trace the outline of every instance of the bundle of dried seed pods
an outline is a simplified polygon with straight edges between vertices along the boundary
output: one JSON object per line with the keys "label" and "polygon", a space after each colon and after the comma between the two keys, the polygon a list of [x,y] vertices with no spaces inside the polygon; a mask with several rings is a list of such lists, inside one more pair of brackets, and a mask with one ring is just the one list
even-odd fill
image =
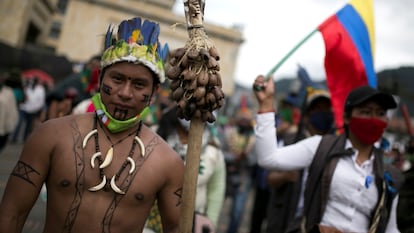
{"label": "bundle of dried seed pods", "polygon": [[177,117],[189,120],[193,117],[201,118],[203,121],[211,123],[216,120],[213,111],[223,106],[225,94],[222,90],[222,82],[220,74],[220,67],[218,62],[220,58],[216,47],[212,46],[209,49],[204,47],[200,48],[194,46],[189,48],[179,48],[172,51],[166,69],[166,75],[171,81],[170,86],[172,99],[176,101],[178,106]]}

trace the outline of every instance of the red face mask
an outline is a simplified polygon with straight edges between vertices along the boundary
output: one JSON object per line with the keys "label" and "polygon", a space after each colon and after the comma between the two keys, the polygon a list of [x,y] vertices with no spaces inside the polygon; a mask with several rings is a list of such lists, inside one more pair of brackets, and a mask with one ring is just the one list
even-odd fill
{"label": "red face mask", "polygon": [[376,118],[363,118],[351,117],[349,124],[349,128],[352,133],[362,142],[366,144],[373,144],[380,139],[387,125],[387,122]]}

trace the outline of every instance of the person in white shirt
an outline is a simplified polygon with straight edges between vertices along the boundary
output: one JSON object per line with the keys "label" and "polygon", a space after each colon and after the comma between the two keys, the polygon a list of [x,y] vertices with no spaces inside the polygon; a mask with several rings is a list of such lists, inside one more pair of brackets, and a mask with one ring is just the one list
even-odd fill
{"label": "person in white shirt", "polygon": [[24,102],[19,105],[19,120],[13,135],[12,140],[13,144],[17,142],[20,132],[21,126],[25,125],[23,136],[23,141],[25,141],[33,129],[34,121],[40,114],[41,110],[42,110],[46,103],[46,88],[42,85],[37,77],[33,77],[35,78],[30,79],[24,89],[24,91],[26,98]]}
{"label": "person in white shirt", "polygon": [[17,123],[18,117],[18,112],[15,98],[13,92],[12,88],[4,84],[5,78],[4,74],[0,74],[0,153],[4,148],[7,144],[9,134],[12,133]]}
{"label": "person in white shirt", "polygon": [[259,165],[268,169],[293,170],[308,168],[309,172],[305,193],[305,199],[302,223],[302,232],[399,232],[396,222],[396,209],[398,202],[398,191],[403,181],[403,175],[394,167],[385,165],[383,161],[383,152],[375,147],[374,143],[378,141],[387,125],[386,109],[396,108],[397,105],[392,95],[379,91],[368,86],[361,86],[351,91],[346,100],[344,108],[344,133],[340,135],[323,136],[317,135],[305,139],[289,146],[278,148],[276,141],[276,132],[274,120],[274,84],[272,79],[267,80],[264,76],[259,75],[253,85],[259,105],[255,128],[256,142],[256,150]]}

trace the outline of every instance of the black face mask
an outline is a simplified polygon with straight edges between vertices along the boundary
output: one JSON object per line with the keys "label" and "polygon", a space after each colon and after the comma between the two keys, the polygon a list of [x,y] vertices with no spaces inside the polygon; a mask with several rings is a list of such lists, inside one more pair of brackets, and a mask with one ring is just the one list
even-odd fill
{"label": "black face mask", "polygon": [[309,120],[310,122],[313,127],[317,130],[323,133],[325,133],[329,132],[332,128],[334,120],[334,117],[332,112],[316,112],[311,114],[310,113]]}

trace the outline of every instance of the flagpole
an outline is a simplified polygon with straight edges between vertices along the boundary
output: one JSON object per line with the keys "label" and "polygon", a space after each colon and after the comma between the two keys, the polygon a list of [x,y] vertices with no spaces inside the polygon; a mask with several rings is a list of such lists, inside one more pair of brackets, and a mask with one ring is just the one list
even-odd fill
{"label": "flagpole", "polygon": [[294,52],[301,46],[311,37],[319,30],[316,28],[312,31],[306,36],[297,44],[276,64],[268,73],[266,76],[267,80],[271,75],[276,72],[279,68]]}

